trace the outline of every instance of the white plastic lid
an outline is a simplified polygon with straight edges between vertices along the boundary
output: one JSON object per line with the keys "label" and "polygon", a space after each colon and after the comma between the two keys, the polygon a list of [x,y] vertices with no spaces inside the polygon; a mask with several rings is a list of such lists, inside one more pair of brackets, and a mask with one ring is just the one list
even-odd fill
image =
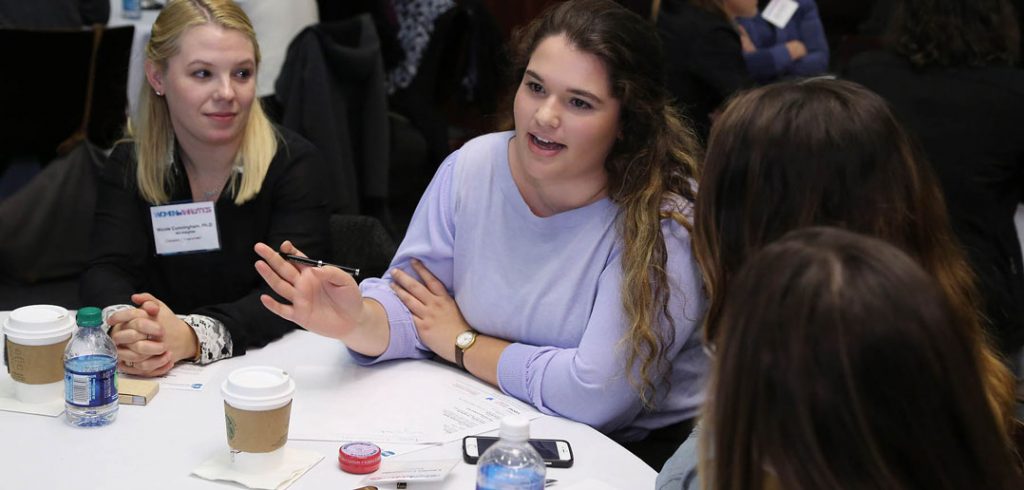
{"label": "white plastic lid", "polygon": [[3,328],[5,335],[15,342],[25,345],[48,345],[65,339],[72,333],[75,322],[73,316],[63,307],[52,305],[32,305],[14,309],[4,323]]}
{"label": "white plastic lid", "polygon": [[233,407],[244,410],[271,410],[284,406],[291,400],[295,390],[295,383],[286,372],[278,368],[269,366],[252,366],[233,370],[222,384],[221,391],[225,401]]}
{"label": "white plastic lid", "polygon": [[529,439],[529,428],[530,422],[528,418],[520,415],[510,415],[505,417],[501,420],[500,433],[500,438],[505,440],[516,441],[525,441]]}

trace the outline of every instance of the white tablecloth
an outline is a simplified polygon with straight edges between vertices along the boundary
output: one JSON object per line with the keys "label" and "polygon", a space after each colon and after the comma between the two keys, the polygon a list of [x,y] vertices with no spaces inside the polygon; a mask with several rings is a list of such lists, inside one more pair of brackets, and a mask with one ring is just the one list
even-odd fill
{"label": "white tablecloth", "polygon": [[[308,26],[319,22],[316,0],[236,0],[246,12],[254,26],[260,46],[262,59],[257,79],[257,92],[260,97],[274,93],[274,84],[284,62],[288,45],[298,32]],[[138,93],[144,82],[143,66],[145,45],[149,38],[152,25],[159,14],[160,10],[143,10],[141,19],[125,19],[122,14],[122,0],[111,0],[110,26],[135,25],[135,37],[133,42],[128,86],[129,108],[134,110],[138,97]]]}
{"label": "white tablecloth", "polygon": [[[85,429],[68,426],[62,417],[57,418],[0,411],[0,467],[4,468],[0,488],[91,489],[224,489],[241,487],[199,479],[189,473],[213,453],[226,447],[223,408],[218,386],[232,369],[249,365],[273,365],[294,373],[312,366],[329,369],[338,377],[354,368],[352,360],[341,343],[298,330],[264,348],[210,366],[217,368],[203,392],[162,389],[148,406],[121,406],[116,422],[106,427]],[[532,437],[565,439],[572,443],[576,464],[569,469],[549,468],[547,477],[559,480],[552,490],[590,479],[600,480],[617,489],[653,488],[656,472],[619,445],[588,426],[557,417],[542,416],[531,423]],[[341,472],[337,462],[338,442],[290,440],[287,446],[316,451],[325,458],[289,488],[294,489],[328,489],[347,490],[357,488],[362,477]],[[409,485],[417,490],[473,489],[476,467],[460,461],[445,482]],[[461,459],[461,443],[457,441],[395,456],[395,460]],[[386,363],[368,368],[386,373],[394,364]],[[302,401],[303,386],[296,386],[296,404]],[[0,383],[12,382],[4,370],[0,370]],[[468,375],[451,369],[452,379]],[[379,486],[382,490],[396,488],[392,484]],[[0,311],[0,324],[8,313]]]}

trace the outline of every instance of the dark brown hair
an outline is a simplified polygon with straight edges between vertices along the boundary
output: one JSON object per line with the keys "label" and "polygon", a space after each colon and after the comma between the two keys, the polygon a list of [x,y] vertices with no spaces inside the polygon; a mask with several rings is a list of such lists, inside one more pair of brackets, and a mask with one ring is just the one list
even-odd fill
{"label": "dark brown hair", "polygon": [[[687,228],[691,227],[687,212],[695,197],[693,181],[699,156],[699,146],[691,129],[685,125],[673,108],[663,82],[665,76],[660,43],[654,28],[643,18],[610,0],[575,0],[554,5],[524,28],[515,32],[511,44],[515,81],[520,82],[534,50],[545,38],[563,34],[572,46],[599,58],[609,74],[613,97],[620,101],[620,135],[605,162],[609,198],[620,207],[619,232],[624,242],[622,302],[629,324],[625,339],[630,380],[637,384],[642,401],[649,407],[654,404],[654,394],[662,380],[666,380],[670,364],[665,353],[675,340],[672,326],[659,327],[659,315],[673,321],[667,309],[669,289],[665,268],[667,253],[661,228],[661,218],[672,218]],[[634,378],[634,366],[640,379]]]}
{"label": "dark brown hair", "polygon": [[705,415],[708,429],[703,448],[715,454],[702,460],[702,478],[711,488],[735,490],[762,489],[770,483],[785,489],[859,488],[864,489],[1024,489],[1013,453],[986,401],[983,378],[970,333],[959,325],[957,314],[936,282],[908,256],[888,243],[835,228],[808,228],[792,232],[753,256],[739,273],[727,299]]}
{"label": "dark brown hair", "polygon": [[712,129],[700,187],[701,197],[696,206],[694,249],[711,300],[705,323],[705,339],[714,344],[721,329],[723,309],[734,276],[747,258],[791,230],[814,225],[836,226],[886,240],[914,258],[939,284],[980,359],[992,405],[1005,422],[1008,431],[1012,428],[1013,377],[993,352],[983,332],[974,277],[954,239],[937,180],[882,98],[861,86],[847,81],[815,79],[769,85],[739,95],[730,102]]}
{"label": "dark brown hair", "polygon": [[908,58],[917,67],[999,66],[1014,66],[1019,56],[1019,28],[1014,7],[1006,0],[897,0],[889,27],[888,36],[894,50]]}

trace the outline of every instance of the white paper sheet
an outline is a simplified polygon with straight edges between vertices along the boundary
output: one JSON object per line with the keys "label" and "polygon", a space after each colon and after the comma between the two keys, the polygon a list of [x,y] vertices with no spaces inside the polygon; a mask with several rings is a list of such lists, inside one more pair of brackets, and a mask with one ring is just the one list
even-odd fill
{"label": "white paper sheet", "polygon": [[218,367],[216,364],[202,366],[189,363],[180,363],[173,368],[168,373],[163,376],[155,378],[143,378],[119,373],[119,376],[123,376],[129,379],[147,379],[156,381],[160,384],[161,388],[195,391],[203,390],[207,385]]}
{"label": "white paper sheet", "polygon": [[449,367],[423,360],[404,360],[390,367],[386,376],[372,367],[347,366],[341,378],[324,367],[302,366],[290,371],[303,397],[294,399],[289,434],[289,439],[342,441],[365,440],[376,443],[417,444],[432,444],[443,443],[497,429],[502,418],[507,415],[520,414],[532,419],[541,415],[535,409],[470,376],[460,376],[453,382]]}
{"label": "white paper sheet", "polygon": [[236,482],[252,489],[275,490],[284,490],[325,457],[312,451],[300,449],[285,447],[284,462],[276,467],[266,468],[259,472],[247,472],[234,468],[231,463],[231,455],[229,451],[223,450],[217,452],[193,471],[194,475],[210,480],[220,480]]}

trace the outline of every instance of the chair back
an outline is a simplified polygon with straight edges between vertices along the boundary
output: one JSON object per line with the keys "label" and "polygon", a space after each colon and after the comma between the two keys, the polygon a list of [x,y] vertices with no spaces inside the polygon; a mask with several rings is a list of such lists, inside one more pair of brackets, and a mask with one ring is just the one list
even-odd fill
{"label": "chair back", "polygon": [[357,282],[369,277],[380,277],[387,271],[397,247],[382,223],[376,217],[361,215],[347,215],[335,214],[330,217],[329,225],[330,233],[331,259],[333,263],[360,269],[360,275],[356,278]]}

